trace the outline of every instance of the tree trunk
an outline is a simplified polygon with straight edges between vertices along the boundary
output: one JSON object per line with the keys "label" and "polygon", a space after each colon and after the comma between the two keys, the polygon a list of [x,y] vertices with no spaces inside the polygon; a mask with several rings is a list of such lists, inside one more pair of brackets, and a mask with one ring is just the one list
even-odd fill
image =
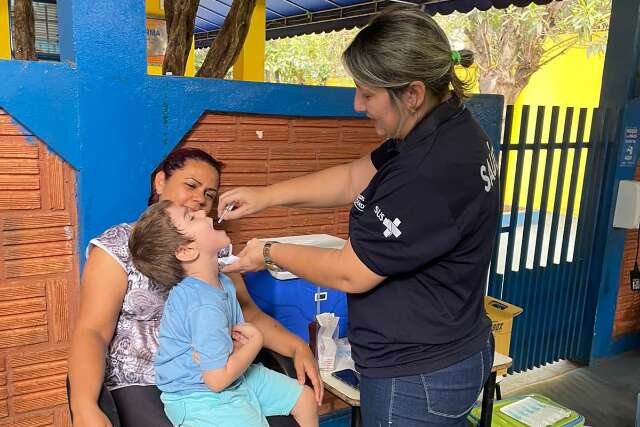
{"label": "tree trunk", "polygon": [[24,60],[37,60],[35,45],[35,20],[32,0],[15,0],[14,5],[14,24],[13,31],[14,53],[15,59]]}
{"label": "tree trunk", "polygon": [[197,74],[198,77],[223,78],[231,67],[235,62],[244,44],[249,29],[251,17],[257,0],[243,0],[241,1],[234,1],[225,19],[224,25],[218,33],[202,65]]}
{"label": "tree trunk", "polygon": [[524,76],[518,79],[508,75],[501,69],[494,68],[480,72],[479,75],[479,81],[480,93],[491,94],[500,94],[504,96],[506,105],[513,105],[515,102],[519,94],[529,82],[530,76]]}
{"label": "tree trunk", "polygon": [[186,64],[192,43],[195,21],[199,0],[165,0],[165,13],[168,41],[163,63],[162,71],[165,75],[168,71],[174,75],[184,76]]}

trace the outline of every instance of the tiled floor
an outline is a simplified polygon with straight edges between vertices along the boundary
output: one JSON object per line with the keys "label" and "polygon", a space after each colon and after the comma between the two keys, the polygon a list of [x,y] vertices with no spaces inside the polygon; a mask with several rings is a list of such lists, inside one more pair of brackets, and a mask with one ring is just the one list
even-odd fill
{"label": "tiled floor", "polygon": [[[541,394],[583,415],[586,420],[586,426],[597,427],[634,427],[638,393],[640,393],[640,350],[599,361],[592,366],[586,367],[579,366],[568,361],[562,361],[524,372],[508,376],[501,381],[501,388],[503,397],[517,396],[532,393]],[[350,421],[349,410],[341,409],[323,417],[320,427],[348,427]]]}
{"label": "tiled floor", "polygon": [[634,427],[638,393],[640,393],[640,351],[633,351],[614,357],[599,361],[592,366],[586,367],[579,367],[569,362],[562,362],[507,377],[501,384],[503,397],[507,397],[535,393],[541,394],[583,415],[586,420],[585,425],[596,427]]}

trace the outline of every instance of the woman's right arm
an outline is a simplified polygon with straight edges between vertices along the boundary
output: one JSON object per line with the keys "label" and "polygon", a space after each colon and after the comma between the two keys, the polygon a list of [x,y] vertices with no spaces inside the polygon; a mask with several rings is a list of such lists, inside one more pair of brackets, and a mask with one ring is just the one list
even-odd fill
{"label": "woman's right arm", "polygon": [[98,398],[104,379],[105,352],[112,338],[127,289],[127,277],[122,267],[104,250],[94,247],[91,251],[84,268],[81,287],[81,299],[80,310],[73,335],[69,358],[69,378],[71,395],[70,399],[74,418],[74,426],[110,426],[109,421],[97,406]]}
{"label": "woman's right arm", "polygon": [[224,193],[220,197],[218,208],[218,215],[222,214],[224,207],[230,203],[234,203],[237,208],[225,215],[225,219],[232,220],[261,211],[269,207],[276,206],[315,208],[344,206],[350,204],[367,185],[376,172],[369,154],[351,162],[261,188],[251,188],[243,187],[234,189]]}

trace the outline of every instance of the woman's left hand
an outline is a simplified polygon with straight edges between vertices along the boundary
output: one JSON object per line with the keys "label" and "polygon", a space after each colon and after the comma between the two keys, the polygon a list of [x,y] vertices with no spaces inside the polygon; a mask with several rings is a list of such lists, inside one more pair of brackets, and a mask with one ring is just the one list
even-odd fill
{"label": "woman's left hand", "polygon": [[225,266],[222,270],[223,273],[242,273],[259,271],[265,269],[263,250],[265,242],[254,238],[248,242],[245,248],[236,256],[240,259],[231,264]]}
{"label": "woman's left hand", "polygon": [[307,376],[310,379],[318,405],[322,405],[323,393],[323,383],[320,377],[318,365],[308,345],[304,344],[297,347],[296,348],[293,355],[294,368],[295,368],[298,381],[301,384],[305,384]]}

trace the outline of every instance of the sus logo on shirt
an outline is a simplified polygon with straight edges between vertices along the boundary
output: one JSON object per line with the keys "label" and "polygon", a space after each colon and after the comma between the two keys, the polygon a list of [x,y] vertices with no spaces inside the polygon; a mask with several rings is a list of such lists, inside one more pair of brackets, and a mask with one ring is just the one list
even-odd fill
{"label": "sus logo on shirt", "polygon": [[486,192],[490,192],[498,175],[498,170],[499,170],[497,162],[495,158],[493,150],[490,145],[489,141],[485,141],[486,146],[488,154],[483,165],[480,168],[480,175],[483,181],[485,182],[484,189]]}
{"label": "sus logo on shirt", "polygon": [[393,221],[386,217],[379,206],[377,204],[374,209],[374,212],[377,218],[382,222],[386,229],[383,232],[384,237],[389,237],[393,235],[397,239],[402,233],[399,228],[401,221],[397,216]]}

